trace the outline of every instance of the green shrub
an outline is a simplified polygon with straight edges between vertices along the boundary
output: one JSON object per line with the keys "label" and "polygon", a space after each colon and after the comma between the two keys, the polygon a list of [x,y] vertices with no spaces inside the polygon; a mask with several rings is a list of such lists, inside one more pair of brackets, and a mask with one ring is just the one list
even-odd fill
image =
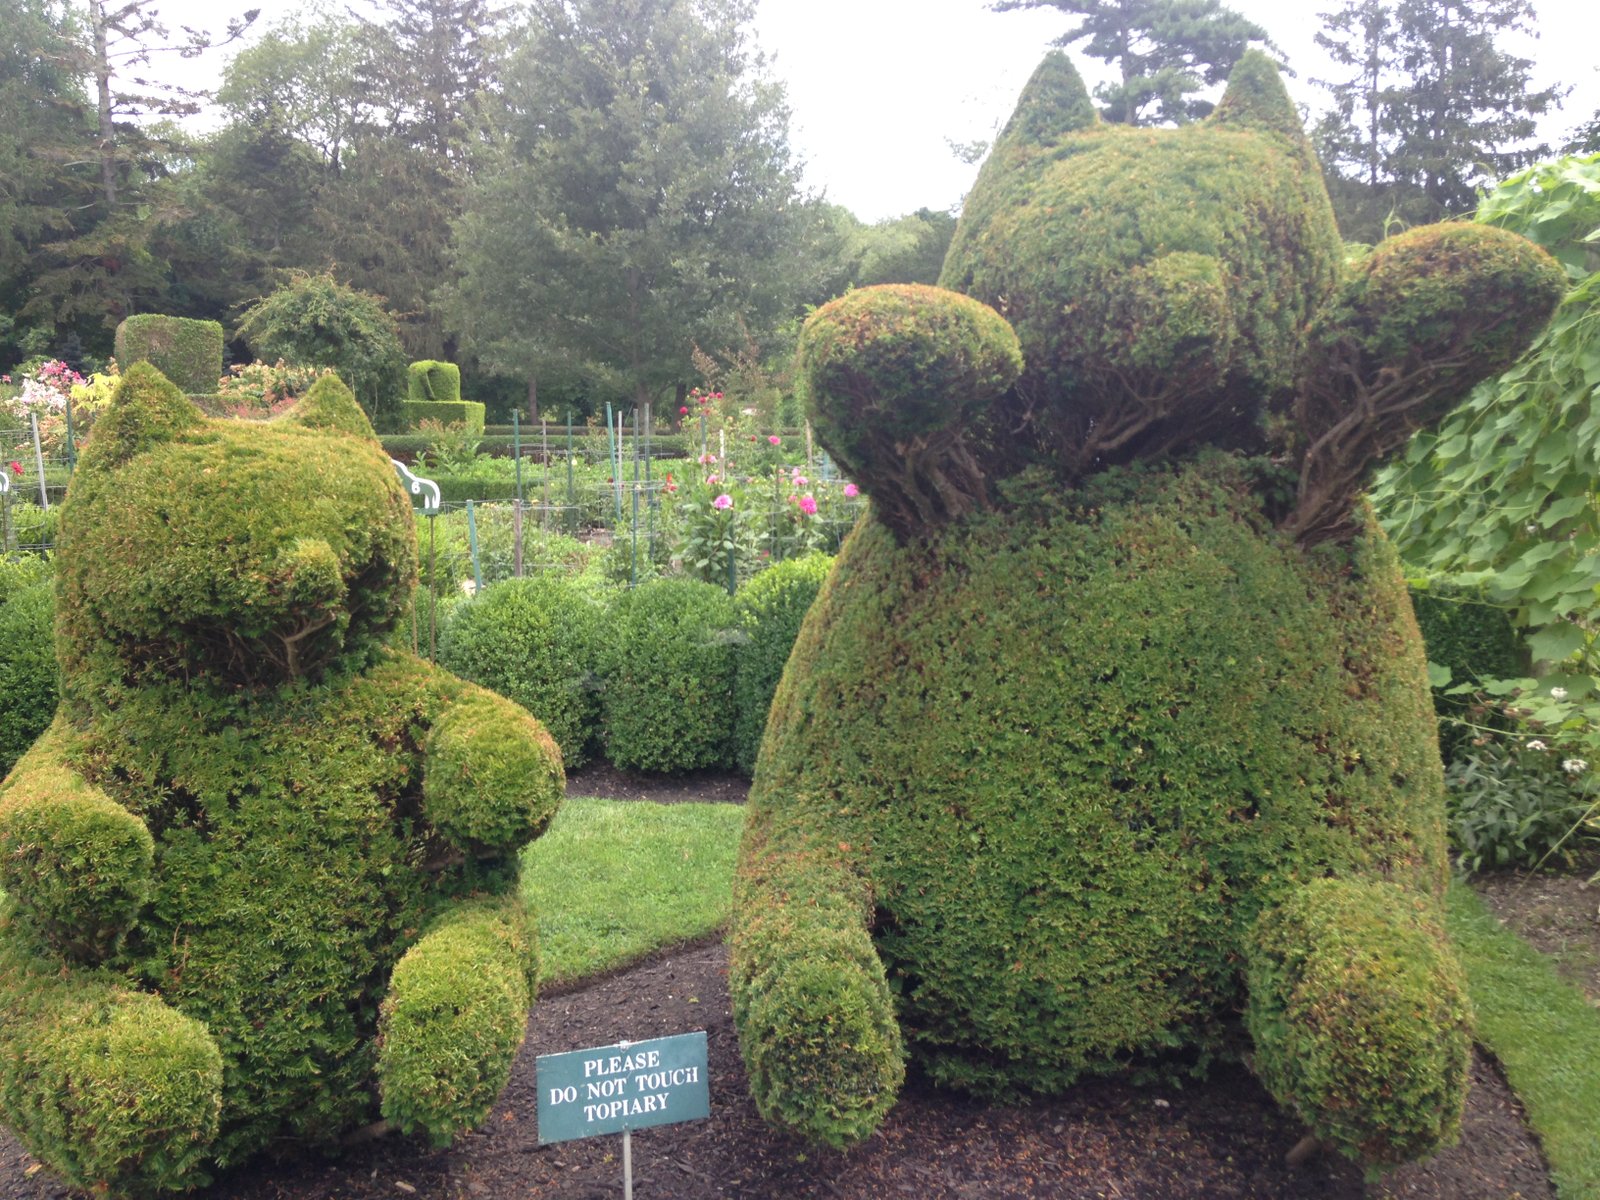
{"label": "green shrub", "polygon": [[0,1038],[9,1050],[0,1060],[0,1108],[20,1142],[76,1189],[104,1193],[110,1180],[114,1194],[143,1196],[190,1189],[210,1179],[203,1165],[218,1130],[223,1069],[219,1047],[200,1022],[150,996],[97,975],[61,982],[0,946],[0,981],[9,1001],[0,1012]]}
{"label": "green shrub", "polygon": [[583,764],[599,729],[598,662],[601,634],[601,610],[592,597],[570,580],[552,572],[493,584],[472,600],[456,607],[440,631],[439,664],[516,702],[535,715],[557,741],[568,770]]}
{"label": "green shrub", "polygon": [[0,777],[4,776],[51,721],[57,704],[57,671],[53,635],[54,600],[49,559],[30,555],[14,561],[0,560]]}
{"label": "green shrub", "polygon": [[418,429],[425,420],[436,421],[445,426],[460,424],[470,433],[481,437],[484,431],[485,417],[485,407],[482,403],[461,400],[449,401],[429,401],[409,398],[401,404],[401,422],[408,429]]}
{"label": "green shrub", "polygon": [[377,430],[389,430],[398,423],[400,403],[404,393],[406,360],[394,318],[385,310],[379,297],[339,283],[330,275],[297,274],[289,283],[253,304],[243,315],[238,329],[258,358],[267,361],[282,360],[292,365],[332,368],[351,389]]}
{"label": "green shrub", "polygon": [[447,913],[394,967],[392,991],[384,1002],[380,1018],[381,1045],[378,1064],[384,1117],[404,1133],[424,1130],[435,1145],[446,1146],[458,1135],[484,1121],[506,1084],[517,1049],[522,1043],[536,984],[537,942],[522,907],[516,901],[477,903]]}
{"label": "green shrub", "polygon": [[410,363],[407,369],[407,402],[461,402],[460,369],[456,364],[432,360],[423,360]]}
{"label": "green shrub", "polygon": [[608,759],[620,768],[668,772],[729,765],[733,722],[733,685],[736,615],[731,599],[718,587],[685,579],[656,579],[616,596],[608,616],[600,658],[602,676],[605,749]]}
{"label": "green shrub", "polygon": [[1458,866],[1469,872],[1508,868],[1531,868],[1548,863],[1571,866],[1585,847],[1600,838],[1595,796],[1585,791],[1581,781],[1589,779],[1588,766],[1537,739],[1527,741],[1499,736],[1486,739],[1483,745],[1465,750],[1446,770],[1446,809],[1449,835]]}
{"label": "green shrub", "polygon": [[216,391],[222,372],[224,332],[219,322],[149,314],[129,316],[118,325],[114,338],[114,355],[123,370],[140,361],[148,361],[185,393],[211,393]]}
{"label": "green shrub", "polygon": [[1424,589],[1412,589],[1412,603],[1430,662],[1450,669],[1450,681],[1433,689],[1435,707],[1439,715],[1441,748],[1447,761],[1453,760],[1473,734],[1460,723],[1469,717],[1475,724],[1494,719],[1468,695],[1446,695],[1448,690],[1474,681],[1517,678],[1527,675],[1530,667],[1522,640],[1505,607],[1488,603],[1481,589],[1458,588],[1433,583]]}
{"label": "green shrub", "polygon": [[1448,949],[1437,902],[1382,882],[1322,879],[1306,885],[1260,919],[1248,952],[1249,1003],[1245,1021],[1255,1043],[1254,1070],[1279,1102],[1297,1111],[1314,1133],[1349,1155],[1379,1168],[1426,1156],[1457,1139],[1471,1053],[1470,1008],[1461,969]]}
{"label": "green shrub", "polygon": [[745,639],[738,650],[734,692],[736,713],[734,738],[736,763],[747,774],[753,774],[771,701],[803,620],[834,561],[828,555],[814,554],[783,561],[760,573],[736,593],[735,601]]}
{"label": "green shrub", "polygon": [[[1266,526],[1248,465],[1217,454],[1183,466],[1106,470],[1075,490],[1033,473],[1009,484],[1001,499],[1031,504],[970,517],[933,538],[901,543],[870,517],[849,538],[801,629],[773,702],[750,800],[784,854],[840,852],[868,879],[875,900],[873,939],[887,971],[908,1049],[934,1081],[992,1095],[1058,1091],[1087,1074],[1119,1072],[1182,1051],[1202,1061],[1226,1044],[1246,931],[1300,876],[1380,872],[1423,894],[1442,885],[1448,865],[1439,818],[1442,784],[1419,641],[1392,554],[1379,536],[1311,558]],[[788,900],[746,885],[738,920]],[[775,870],[747,833],[741,873]]]}
{"label": "green shrub", "polygon": [[[796,863],[778,879],[745,876],[736,882],[736,905],[744,914],[730,945],[730,979],[735,1021],[742,1032],[740,1045],[754,1101],[765,1120],[825,1145],[842,1148],[863,1140],[882,1120],[905,1078],[905,1051],[885,973],[866,928],[866,897],[860,880],[825,857]],[[785,896],[788,909],[762,902],[774,892]]]}
{"label": "green shrub", "polygon": [[32,501],[14,500],[9,507],[9,517],[12,548],[23,550],[41,550],[53,548],[56,544],[59,507],[55,505],[46,510]]}

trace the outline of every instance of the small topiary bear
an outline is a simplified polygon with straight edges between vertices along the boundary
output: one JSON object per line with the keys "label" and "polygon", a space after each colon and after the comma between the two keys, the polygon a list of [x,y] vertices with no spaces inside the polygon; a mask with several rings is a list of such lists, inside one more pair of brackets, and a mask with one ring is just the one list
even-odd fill
{"label": "small topiary bear", "polygon": [[741,852],[730,973],[736,1023],[754,1094],[766,1119],[835,1146],[865,1138],[895,1101],[909,1057],[933,1080],[993,1095],[1058,1091],[1085,1074],[1127,1070],[1194,1071],[1218,1054],[1241,1054],[1319,1138],[1378,1167],[1430,1153],[1457,1130],[1470,1051],[1468,1001],[1438,911],[1446,871],[1439,758],[1419,636],[1393,555],[1358,500],[1370,464],[1521,351],[1561,296],[1562,273],[1533,245],[1491,227],[1451,225],[1411,231],[1347,266],[1318,167],[1274,68],[1247,54],[1208,122],[1171,131],[1102,126],[1067,59],[1051,55],[1035,75],[967,201],[938,288],[864,288],[821,308],[805,325],[799,360],[817,435],[872,497],[803,627],[769,714]]}
{"label": "small topiary bear", "polygon": [[333,1143],[376,1117],[444,1143],[485,1116],[506,1082],[535,987],[536,946],[518,891],[519,850],[547,827],[565,787],[559,751],[541,726],[514,704],[382,644],[416,581],[414,516],[392,468],[348,388],[325,375],[289,414],[266,424],[208,420],[154,368],[141,363],[125,374],[74,475],[62,513],[56,608],[63,697],[55,721],[0,787],[0,1113],[26,1146],[75,1186],[123,1195],[188,1188],[268,1147]]}

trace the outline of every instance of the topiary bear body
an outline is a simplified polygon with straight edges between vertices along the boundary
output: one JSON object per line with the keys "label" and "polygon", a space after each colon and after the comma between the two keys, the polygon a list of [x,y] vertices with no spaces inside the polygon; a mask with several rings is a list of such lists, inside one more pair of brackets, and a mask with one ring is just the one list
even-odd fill
{"label": "topiary bear body", "polygon": [[0,789],[0,878],[8,898],[0,931],[0,1111],[27,1147],[76,1185],[132,1194],[189,1187],[267,1147],[331,1142],[378,1117],[444,1141],[484,1117],[506,1081],[533,992],[537,953],[518,892],[518,851],[550,821],[564,786],[559,752],[541,726],[515,705],[382,644],[415,584],[414,516],[389,463],[348,390],[329,376],[286,416],[265,424],[208,420],[151,367],[131,368],[87,448],[64,505],[57,602],[63,702],[54,723]]}
{"label": "topiary bear body", "polygon": [[1040,68],[973,190],[945,266],[945,281],[971,295],[917,287],[858,290],[816,312],[802,336],[801,367],[819,436],[873,498],[804,625],[774,702],[753,785],[740,869],[731,974],[736,1022],[757,1102],[768,1119],[837,1146],[865,1137],[895,1100],[908,1055],[935,1080],[991,1094],[1059,1090],[1087,1072],[1191,1069],[1249,1044],[1258,1075],[1325,1140],[1380,1166],[1432,1152],[1458,1125],[1469,1050],[1467,1001],[1437,911],[1445,876],[1440,767],[1420,642],[1393,556],[1356,498],[1366,467],[1478,378],[1510,361],[1548,315],[1563,286],[1554,265],[1527,242],[1478,226],[1413,231],[1346,269],[1316,164],[1271,65],[1247,55],[1210,123],[1169,132],[1100,127],[1078,78],[1059,55]]}

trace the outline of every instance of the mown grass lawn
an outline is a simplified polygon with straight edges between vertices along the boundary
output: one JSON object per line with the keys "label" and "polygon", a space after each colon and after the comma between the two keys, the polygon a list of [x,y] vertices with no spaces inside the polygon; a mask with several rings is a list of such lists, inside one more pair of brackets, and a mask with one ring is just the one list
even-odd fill
{"label": "mown grass lawn", "polygon": [[523,893],[539,922],[542,984],[569,982],[627,965],[658,949],[702,937],[721,929],[730,917],[733,868],[745,810],[731,804],[661,804],[568,798],[548,832],[525,851]]}

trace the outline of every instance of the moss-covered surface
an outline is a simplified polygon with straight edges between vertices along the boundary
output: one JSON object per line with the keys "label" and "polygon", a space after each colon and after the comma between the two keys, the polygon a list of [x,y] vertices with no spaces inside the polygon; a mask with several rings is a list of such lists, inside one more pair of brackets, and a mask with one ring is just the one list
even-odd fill
{"label": "moss-covered surface", "polygon": [[362,413],[343,386],[329,378],[284,418],[264,425],[205,420],[150,366],[134,366],[125,376],[75,476],[63,511],[57,625],[64,699],[55,723],[0,787],[0,859],[9,906],[0,933],[0,1111],[27,1147],[76,1186],[120,1194],[196,1186],[211,1169],[290,1142],[329,1143],[378,1113],[442,1141],[482,1118],[504,1082],[529,1000],[534,954],[517,902],[519,849],[546,827],[563,791],[559,750],[524,709],[383,644],[416,579],[414,517]]}
{"label": "moss-covered surface", "polygon": [[[1188,467],[1111,470],[1068,492],[1035,475],[1014,486],[1038,485],[1024,507],[967,518],[934,540],[901,545],[870,518],[853,534],[805,623],[776,698],[751,797],[740,888],[735,980],[753,980],[810,936],[809,895],[822,877],[851,881],[852,909],[885,965],[881,983],[849,985],[892,1001],[908,1046],[936,1080],[995,1094],[1062,1088],[1080,1076],[1169,1058],[1191,1065],[1226,1047],[1243,994],[1240,961],[1253,922],[1302,883],[1328,874],[1380,878],[1430,898],[1444,883],[1441,779],[1419,638],[1391,553],[1376,535],[1308,557],[1269,527],[1247,465],[1217,455]],[[747,1058],[769,1043],[805,1037],[819,1009],[773,1029],[743,1024]],[[784,1094],[807,1085],[799,1075],[772,1087]]]}
{"label": "moss-covered surface", "polygon": [[183,392],[205,394],[215,392],[222,373],[224,330],[219,322],[152,314],[142,314],[126,318],[116,329],[113,354],[124,370],[137,362],[150,362]]}

